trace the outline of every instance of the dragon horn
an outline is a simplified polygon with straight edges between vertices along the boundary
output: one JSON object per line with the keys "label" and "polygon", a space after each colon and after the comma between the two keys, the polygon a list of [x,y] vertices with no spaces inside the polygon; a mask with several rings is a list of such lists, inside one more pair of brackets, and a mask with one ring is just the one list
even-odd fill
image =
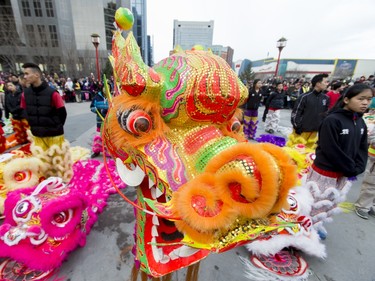
{"label": "dragon horn", "polygon": [[116,76],[120,83],[120,94],[126,94],[134,97],[142,95],[142,96],[154,101],[159,99],[162,86],[162,81],[159,75],[153,69],[149,67],[143,62],[139,47],[137,44],[132,32],[130,32],[125,40],[118,29],[114,34],[112,45],[112,51],[114,59],[114,71]]}

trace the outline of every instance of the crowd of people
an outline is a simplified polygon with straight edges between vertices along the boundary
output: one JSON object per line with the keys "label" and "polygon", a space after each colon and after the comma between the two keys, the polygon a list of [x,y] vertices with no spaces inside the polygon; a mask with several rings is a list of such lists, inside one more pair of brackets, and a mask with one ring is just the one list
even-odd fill
{"label": "crowd of people", "polygon": [[375,87],[374,74],[368,77],[362,76],[356,81],[347,83],[341,80],[329,81],[328,74],[317,74],[309,81],[302,78],[294,81],[267,81],[261,82],[258,78],[249,84],[249,96],[244,107],[244,132],[248,139],[255,139],[258,121],[258,110],[260,106],[265,105],[262,120],[265,124],[265,131],[271,134],[277,133],[281,109],[291,109],[291,124],[294,130],[288,137],[287,146],[292,147],[302,143],[306,147],[315,151],[315,159],[307,177],[308,181],[315,182],[319,188],[313,191],[315,206],[312,211],[313,222],[321,239],[325,239],[327,235],[323,223],[332,220],[332,216],[339,211],[338,204],[343,201],[351,185],[351,181],[355,180],[357,176],[365,172],[361,190],[359,197],[355,204],[355,211],[358,216],[365,219],[375,215],[375,130],[374,126],[375,110]]}
{"label": "crowd of people", "polygon": [[[42,81],[46,82],[51,88],[57,91],[66,103],[73,102],[92,101],[96,94],[101,91],[103,86],[101,82],[98,81],[92,73],[88,76],[79,78],[73,78],[61,76],[55,73],[53,74],[47,74],[42,72]],[[5,112],[5,94],[7,91],[5,83],[9,81],[13,82],[17,87],[17,89],[21,90],[27,87],[27,84],[24,78],[24,74],[22,73],[17,74],[5,72],[0,72],[0,109]],[[113,89],[113,77],[110,77],[107,81],[109,85],[110,89]]]}
{"label": "crowd of people", "polygon": [[[367,220],[369,215],[375,216],[375,129],[366,126],[363,116],[367,111],[370,120],[374,120],[375,104],[374,91],[375,83],[374,76],[370,75],[367,79],[363,76],[358,81],[347,83],[341,80],[329,81],[327,74],[318,74],[309,81],[303,78],[289,81],[272,80],[262,82],[259,78],[249,83],[249,95],[244,107],[243,131],[249,140],[255,139],[258,123],[258,112],[260,105],[265,107],[262,119],[265,124],[265,131],[272,134],[279,131],[280,109],[291,109],[291,123],[293,130],[288,138],[287,147],[303,143],[307,148],[315,150],[316,157],[307,178],[317,183],[321,190],[314,200],[327,199],[325,205],[312,210],[317,218],[314,222],[321,238],[325,240],[326,234],[323,223],[335,213],[340,199],[345,197],[349,180],[366,171],[360,195],[355,205],[357,216]],[[108,106],[102,85],[93,76],[77,79],[61,78],[56,75],[45,75],[36,64],[27,63],[23,65],[23,73],[19,76],[9,73],[0,73],[0,120],[11,118],[18,144],[27,143],[26,131],[30,129],[32,141],[31,150],[50,166],[51,175],[57,175],[68,181],[72,176],[69,144],[64,137],[64,126],[67,115],[64,103],[73,102],[91,101],[90,110],[96,114],[97,134],[94,141],[92,158],[98,156],[101,150],[100,128]],[[56,170],[56,162],[65,163],[64,169]],[[113,77],[108,82],[110,89],[113,89]],[[334,191],[327,195],[327,190],[333,187]]]}
{"label": "crowd of people", "polygon": [[[311,93],[315,88],[315,93],[322,92],[321,98],[326,99],[329,103],[319,110],[326,112],[329,109],[331,109],[346,89],[355,84],[362,83],[370,86],[374,88],[375,84],[374,74],[368,77],[362,76],[354,81],[339,80],[329,81],[328,75],[322,74],[319,81],[309,80],[304,77],[297,79],[284,80],[272,79],[268,79],[263,81],[259,79],[252,80],[247,83],[249,91],[249,97],[246,104],[243,106],[244,112],[244,132],[248,139],[254,139],[256,134],[258,123],[258,108],[264,105],[265,109],[262,119],[266,126],[266,132],[273,134],[278,131],[279,113],[279,109],[294,109],[297,99],[304,94]],[[301,110],[301,106],[293,113],[292,122],[294,130],[299,124],[295,123]],[[297,128],[297,134],[300,135],[304,132],[304,128]],[[310,130],[317,132],[317,127],[315,130]],[[317,143],[316,140],[312,142]]]}
{"label": "crowd of people", "polygon": [[[67,115],[64,103],[90,101],[90,111],[96,113],[98,125],[105,115],[105,108],[109,106],[104,96],[102,83],[95,79],[94,75],[78,79],[60,77],[56,74],[48,75],[42,72],[37,64],[31,63],[26,63],[22,66],[23,72],[19,74],[0,72],[0,153],[4,152],[7,148],[5,135],[3,129],[6,119],[10,120],[15,135],[16,145],[23,145],[32,140],[30,150],[49,166],[50,176],[58,176],[68,182],[72,175],[69,143],[64,137],[64,126]],[[93,141],[92,152],[92,157],[98,156],[102,149],[100,137],[96,136]],[[109,88],[113,89],[113,79],[107,79]],[[64,165],[56,165],[56,163],[64,163]],[[101,129],[97,128],[98,134]]]}

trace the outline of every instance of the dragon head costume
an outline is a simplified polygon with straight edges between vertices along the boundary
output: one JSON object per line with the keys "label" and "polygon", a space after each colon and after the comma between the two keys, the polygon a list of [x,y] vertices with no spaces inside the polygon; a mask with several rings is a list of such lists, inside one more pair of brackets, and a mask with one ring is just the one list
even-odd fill
{"label": "dragon head costume", "polygon": [[221,58],[208,51],[196,50],[176,52],[151,68],[143,62],[139,49],[131,31],[125,40],[118,29],[114,34],[112,63],[116,82],[114,95],[104,123],[103,141],[115,161],[119,175],[126,184],[137,188],[135,246],[135,258],[142,271],[154,277],[162,276],[201,260],[211,252],[221,252],[246,243],[278,228],[280,225],[272,223],[272,217],[286,205],[289,189],[296,183],[296,168],[283,150],[273,144],[251,144],[244,138],[238,116],[241,111],[237,108],[244,103],[248,94],[247,89],[227,63]]}

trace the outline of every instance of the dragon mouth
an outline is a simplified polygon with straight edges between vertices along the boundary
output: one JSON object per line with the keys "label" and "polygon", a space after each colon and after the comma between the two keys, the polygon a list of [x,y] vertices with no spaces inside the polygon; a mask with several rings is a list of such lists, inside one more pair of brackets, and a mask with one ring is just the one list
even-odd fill
{"label": "dragon mouth", "polygon": [[[152,218],[151,236],[151,240],[150,245],[151,245],[152,253],[154,259],[156,263],[166,264],[171,261],[182,258],[187,258],[195,254],[201,250],[196,248],[185,245],[176,246],[171,249],[161,245],[169,242],[171,243],[182,240],[183,236],[175,227],[173,222],[163,219],[160,220],[155,214]],[[166,228],[174,228],[170,233],[165,232]],[[159,226],[161,228],[159,231]]]}
{"label": "dragon mouth", "polygon": [[171,186],[158,175],[158,169],[148,162],[138,161],[139,165],[133,164],[127,164],[129,160],[116,159],[117,168],[120,178],[129,185],[137,186],[137,203],[141,210],[136,213],[137,259],[142,260],[152,276],[161,276],[180,268],[185,267],[205,257],[212,251],[221,252],[242,244],[276,230],[279,226],[265,227],[270,223],[268,216],[279,212],[289,189],[294,183],[294,168],[285,153],[273,146],[253,145],[246,143],[238,143],[227,148],[206,161],[200,174],[180,185],[171,193]]}
{"label": "dragon mouth", "polygon": [[[187,266],[204,258],[210,253],[209,251],[191,247],[183,241],[184,235],[178,231],[173,221],[159,216],[152,212],[146,201],[153,201],[157,204],[165,204],[169,202],[170,198],[158,186],[138,165],[134,164],[125,164],[120,158],[116,158],[116,166],[119,176],[124,183],[131,186],[140,186],[137,190],[138,204],[147,211],[137,211],[137,227],[136,231],[137,235],[137,246],[143,252],[147,253],[147,264],[149,272],[154,276],[162,276],[176,270]],[[142,260],[138,256],[136,258]],[[142,232],[143,237],[140,236]]]}

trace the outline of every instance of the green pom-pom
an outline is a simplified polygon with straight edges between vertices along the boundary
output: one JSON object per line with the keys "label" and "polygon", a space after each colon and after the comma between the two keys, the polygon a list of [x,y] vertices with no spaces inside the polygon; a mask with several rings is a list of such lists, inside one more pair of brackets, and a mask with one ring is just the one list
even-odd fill
{"label": "green pom-pom", "polygon": [[131,11],[127,8],[126,8],[121,7],[117,9],[115,15],[115,21],[117,25],[117,26],[123,30],[130,30],[132,27],[134,23],[134,17]]}

